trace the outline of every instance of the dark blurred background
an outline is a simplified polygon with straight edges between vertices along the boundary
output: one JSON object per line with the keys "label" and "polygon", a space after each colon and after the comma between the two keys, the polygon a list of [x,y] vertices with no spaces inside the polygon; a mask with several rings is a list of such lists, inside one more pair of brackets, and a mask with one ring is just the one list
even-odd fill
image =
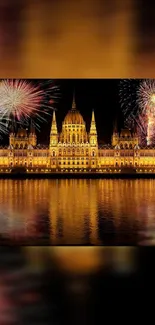
{"label": "dark blurred background", "polygon": [[[99,0],[43,0],[0,0],[0,78],[131,78],[154,78],[155,45],[154,47],[155,25],[154,15],[155,11],[155,5],[153,1],[137,0],[111,0],[107,1]],[[76,252],[69,248],[51,248],[51,253],[49,250],[15,247],[1,247],[0,258],[0,324],[64,324],[64,322],[68,324],[96,324],[107,320],[132,321],[134,311],[134,319],[139,321],[146,311],[148,322],[152,309],[150,303],[148,314],[146,310],[147,301],[154,290],[154,251],[150,248],[144,249],[114,248],[113,250],[93,248],[89,251],[81,247]]]}
{"label": "dark blurred background", "polygon": [[134,316],[134,320],[140,322],[142,318],[146,315],[148,321],[153,313],[152,305],[152,301],[155,284],[154,277],[155,266],[154,265],[154,250],[150,247],[145,248],[121,247],[59,247],[55,248],[41,247],[0,247],[1,258],[0,267],[0,324],[22,324],[27,325],[33,324],[37,325],[54,324],[100,324],[105,320],[124,323],[126,319],[131,322]]}
{"label": "dark blurred background", "polygon": [[135,0],[111,0],[107,1],[99,0],[43,0],[1,0],[0,5],[0,64],[1,78],[13,77],[24,78],[87,78],[95,77],[120,78],[135,77],[140,78],[147,77],[154,77],[153,67],[154,63],[154,44],[155,24],[154,20],[155,6],[153,1]]}

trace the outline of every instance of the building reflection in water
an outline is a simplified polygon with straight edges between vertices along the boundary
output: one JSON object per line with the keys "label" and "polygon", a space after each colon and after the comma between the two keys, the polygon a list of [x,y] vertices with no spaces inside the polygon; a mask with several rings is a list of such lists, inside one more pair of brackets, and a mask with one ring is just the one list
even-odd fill
{"label": "building reflection in water", "polygon": [[[89,244],[113,245],[118,244],[129,245],[136,244],[143,241],[148,233],[148,229],[153,227],[155,220],[155,205],[154,180],[64,180],[0,180],[0,227],[2,236],[19,239],[24,238],[31,239],[38,245],[42,240],[49,244],[80,244],[84,245]],[[152,231],[151,236],[154,236]]]}
{"label": "building reflection in water", "polygon": [[51,233],[52,242],[58,244],[65,244],[69,243],[74,244],[86,244],[91,242],[92,244],[97,242],[97,224],[98,202],[98,192],[96,187],[96,183],[92,183],[91,181],[87,180],[61,180],[54,184],[56,185],[51,187],[50,192],[51,197],[50,202]]}

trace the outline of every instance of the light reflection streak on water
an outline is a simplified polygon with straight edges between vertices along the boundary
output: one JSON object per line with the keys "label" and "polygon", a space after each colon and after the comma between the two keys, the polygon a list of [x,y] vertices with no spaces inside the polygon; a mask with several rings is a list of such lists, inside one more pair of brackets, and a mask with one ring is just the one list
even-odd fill
{"label": "light reflection streak on water", "polygon": [[34,239],[48,238],[51,244],[103,244],[107,245],[106,241],[111,244],[118,244],[118,237],[123,239],[122,244],[127,244],[136,243],[140,240],[139,236],[145,237],[147,229],[153,229],[155,220],[155,193],[154,189],[155,185],[155,180],[17,180],[0,180],[0,222],[1,234],[8,237],[17,236],[23,236]]}

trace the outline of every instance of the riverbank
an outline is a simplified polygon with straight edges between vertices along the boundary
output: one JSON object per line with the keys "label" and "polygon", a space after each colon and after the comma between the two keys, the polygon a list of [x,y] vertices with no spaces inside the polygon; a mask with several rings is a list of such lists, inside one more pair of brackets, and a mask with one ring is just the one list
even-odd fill
{"label": "riverbank", "polygon": [[144,179],[151,178],[155,179],[155,173],[144,172],[142,173],[107,173],[87,172],[83,173],[77,172],[79,173],[64,172],[66,173],[59,172],[55,172],[53,173],[0,173],[0,179],[128,179],[126,178],[135,179],[140,178]]}

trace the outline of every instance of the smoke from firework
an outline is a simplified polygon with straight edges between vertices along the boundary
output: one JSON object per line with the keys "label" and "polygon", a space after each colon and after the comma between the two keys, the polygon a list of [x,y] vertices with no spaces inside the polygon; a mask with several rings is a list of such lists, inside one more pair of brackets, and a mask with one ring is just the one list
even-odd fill
{"label": "smoke from firework", "polygon": [[48,80],[37,82],[27,80],[7,79],[0,82],[0,122],[1,133],[5,133],[5,129],[4,125],[8,126],[10,121],[15,121],[21,124],[28,123],[30,119],[35,119],[35,124],[38,128],[40,121],[46,121],[45,115],[49,115],[57,97],[57,93],[58,87],[54,85],[52,81]]}

